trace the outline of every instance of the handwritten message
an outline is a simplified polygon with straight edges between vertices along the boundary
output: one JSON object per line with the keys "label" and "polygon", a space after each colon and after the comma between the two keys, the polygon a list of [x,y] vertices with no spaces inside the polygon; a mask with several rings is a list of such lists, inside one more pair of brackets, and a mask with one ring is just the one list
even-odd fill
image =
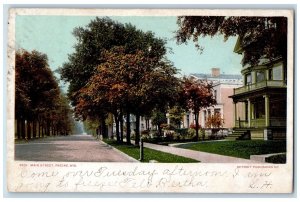
{"label": "handwritten message", "polygon": [[225,168],[222,166],[216,166],[210,167],[193,164],[189,165],[185,164],[159,164],[152,166],[154,164],[126,164],[118,166],[114,164],[93,164],[88,168],[67,163],[63,164],[51,163],[41,163],[33,164],[24,163],[19,165],[17,170],[14,174],[17,181],[11,191],[19,192],[22,191],[47,192],[121,192],[163,192],[167,191],[190,192],[221,192],[226,192],[227,188],[232,191],[239,192],[247,191],[250,192],[272,192],[275,186],[279,186],[278,181],[274,180],[274,173],[279,166],[268,165],[263,165],[229,166],[232,168]]}

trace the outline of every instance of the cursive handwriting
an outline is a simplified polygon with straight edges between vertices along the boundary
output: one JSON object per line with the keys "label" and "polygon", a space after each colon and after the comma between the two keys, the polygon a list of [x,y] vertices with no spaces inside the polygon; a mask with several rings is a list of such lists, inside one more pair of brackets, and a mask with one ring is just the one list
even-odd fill
{"label": "cursive handwriting", "polygon": [[36,191],[40,192],[57,191],[74,191],[78,192],[87,191],[112,191],[116,190],[137,191],[150,191],[181,190],[179,189],[203,191],[213,188],[221,187],[225,185],[235,190],[241,189],[239,182],[245,183],[245,189],[254,190],[270,190],[275,186],[272,180],[272,171],[268,170],[258,171],[250,167],[248,168],[222,169],[222,167],[217,167],[213,169],[207,169],[202,166],[190,168],[186,166],[177,164],[163,168],[157,167],[153,168],[137,165],[128,168],[119,168],[111,166],[102,166],[91,169],[80,169],[78,166],[64,169],[55,169],[47,167],[39,167],[33,170],[29,169],[25,166],[20,167],[17,175],[20,179],[15,187],[15,191]]}

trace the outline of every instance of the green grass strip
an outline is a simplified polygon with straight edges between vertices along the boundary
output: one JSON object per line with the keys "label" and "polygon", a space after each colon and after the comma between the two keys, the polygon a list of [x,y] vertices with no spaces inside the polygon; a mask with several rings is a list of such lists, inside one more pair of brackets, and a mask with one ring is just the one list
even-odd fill
{"label": "green grass strip", "polygon": [[254,140],[244,140],[240,141],[225,141],[207,142],[203,142],[188,144],[178,145],[177,147],[194,150],[223,155],[237,157],[241,158],[250,159],[250,155],[270,154],[275,153],[279,153],[286,152],[286,141],[274,141]]}
{"label": "green grass strip", "polygon": [[[141,162],[148,162],[151,160],[155,160],[159,162],[160,163],[192,163],[199,162],[199,161],[192,159],[179,156],[151,149],[147,148],[144,147],[144,160]],[[130,145],[117,143],[116,141],[112,140],[103,140],[103,141],[121,151],[134,158],[138,160],[140,157],[140,150],[139,146]]]}

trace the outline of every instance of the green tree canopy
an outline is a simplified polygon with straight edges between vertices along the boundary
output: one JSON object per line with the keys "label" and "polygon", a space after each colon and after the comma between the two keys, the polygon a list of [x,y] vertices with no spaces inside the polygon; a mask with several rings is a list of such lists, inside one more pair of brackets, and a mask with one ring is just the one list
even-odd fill
{"label": "green tree canopy", "polygon": [[[85,28],[75,28],[73,33],[77,40],[75,47],[75,52],[69,56],[69,62],[64,64],[60,71],[62,80],[70,83],[68,94],[75,109],[76,116],[83,119],[90,116],[99,116],[108,113],[113,113],[117,118],[125,111],[127,115],[130,113],[134,113],[139,121],[139,116],[150,113],[153,108],[158,106],[164,108],[174,97],[174,91],[178,85],[178,80],[174,75],[178,72],[169,61],[164,58],[166,52],[165,41],[159,38],[156,38],[152,32],[144,32],[129,24],[124,25],[107,18],[97,18],[89,23]],[[127,137],[131,132],[127,130]],[[129,124],[128,115],[126,123]],[[129,129],[130,125],[127,125],[127,129]],[[138,120],[136,124],[138,128]]]}
{"label": "green tree canopy", "polygon": [[[97,18],[91,21],[86,27],[78,27],[74,29],[73,34],[77,40],[74,53],[69,55],[69,61],[63,65],[60,69],[61,78],[65,81],[70,83],[68,91],[68,94],[72,102],[75,102],[74,95],[83,87],[84,87],[99,65],[105,62],[104,50],[109,50],[116,46],[123,46],[125,49],[125,53],[134,53],[138,50],[149,53],[149,57],[161,59],[166,52],[165,41],[161,39],[155,38],[153,32],[143,32],[130,24],[126,24],[124,25],[108,18]],[[72,103],[75,107],[76,103]],[[151,51],[147,50],[151,49]]]}
{"label": "green tree canopy", "polygon": [[184,43],[191,39],[195,42],[197,48],[204,49],[201,46],[201,41],[200,37],[213,36],[220,34],[224,35],[224,40],[226,40],[232,36],[239,36],[239,42],[244,54],[242,62],[243,66],[247,64],[256,66],[261,58],[269,58],[271,61],[279,57],[282,57],[285,63],[287,56],[287,17],[245,17],[227,16],[229,17],[221,16],[179,16],[177,22],[179,28],[176,34],[177,41],[179,44]]}

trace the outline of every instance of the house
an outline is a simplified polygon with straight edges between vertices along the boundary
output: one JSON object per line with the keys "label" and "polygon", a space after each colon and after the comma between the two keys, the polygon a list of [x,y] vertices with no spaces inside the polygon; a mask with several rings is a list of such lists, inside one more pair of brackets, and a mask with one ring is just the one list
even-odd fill
{"label": "house", "polygon": [[[256,66],[247,66],[243,68],[241,72],[243,76],[243,86],[238,88],[234,89],[233,95],[230,96],[234,102],[235,132],[232,136],[236,139],[261,139],[265,140],[282,139],[286,139],[287,93],[287,72],[285,67],[281,58],[277,58],[276,60],[270,61],[266,59],[261,59],[260,63]],[[235,47],[234,52],[241,54],[243,54],[243,50],[240,46],[239,40],[238,40]],[[239,111],[236,106],[242,104],[244,109],[244,110]]]}
{"label": "house", "polygon": [[[221,117],[223,120],[223,128],[233,128],[235,125],[233,115],[233,111],[234,105],[232,101],[228,96],[232,95],[235,88],[242,86],[242,75],[238,74],[221,74],[219,68],[211,68],[211,74],[192,74],[189,76],[199,80],[204,80],[213,83],[213,91],[217,104],[211,107],[207,108],[201,110],[199,114],[199,124],[203,127],[205,127],[206,120],[208,116],[218,113],[220,113]],[[193,113],[190,110],[185,116],[183,120],[183,127],[189,127],[191,123],[194,123]],[[242,109],[242,105],[238,105],[241,111]]]}

